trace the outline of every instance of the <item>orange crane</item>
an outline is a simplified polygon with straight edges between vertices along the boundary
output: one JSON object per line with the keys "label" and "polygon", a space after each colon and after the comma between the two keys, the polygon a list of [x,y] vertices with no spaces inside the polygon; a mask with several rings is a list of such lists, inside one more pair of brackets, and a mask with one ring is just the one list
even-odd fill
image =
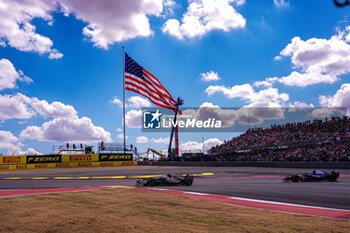
{"label": "orange crane", "polygon": [[167,158],[167,156],[153,149],[149,148],[148,149],[146,153],[147,153],[147,158],[150,151],[154,152],[153,153],[158,155],[164,158]]}

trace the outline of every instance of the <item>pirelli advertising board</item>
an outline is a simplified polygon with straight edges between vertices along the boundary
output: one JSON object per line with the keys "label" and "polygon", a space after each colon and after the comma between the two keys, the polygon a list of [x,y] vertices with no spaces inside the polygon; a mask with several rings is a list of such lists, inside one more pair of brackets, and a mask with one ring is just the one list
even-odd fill
{"label": "pirelli advertising board", "polygon": [[58,163],[62,162],[62,158],[61,155],[43,155],[29,156],[30,155],[26,156],[27,162],[27,164],[45,163]]}
{"label": "pirelli advertising board", "polygon": [[11,164],[25,164],[26,162],[26,156],[19,156],[13,155],[15,156],[0,156],[0,164],[6,164],[4,165]]}
{"label": "pirelli advertising board", "polygon": [[72,154],[70,155],[62,155],[62,162],[93,162],[98,161],[99,157],[98,154]]}
{"label": "pirelli advertising board", "polygon": [[124,162],[133,161],[133,154],[125,153],[127,154],[73,154],[67,155],[69,154],[59,155],[29,155],[25,156],[20,155],[16,156],[17,155],[11,156],[0,156],[0,165],[10,165],[33,164],[48,164],[73,163],[96,162],[112,162],[119,161]]}
{"label": "pirelli advertising board", "polygon": [[133,161],[133,154],[99,154],[99,161]]}

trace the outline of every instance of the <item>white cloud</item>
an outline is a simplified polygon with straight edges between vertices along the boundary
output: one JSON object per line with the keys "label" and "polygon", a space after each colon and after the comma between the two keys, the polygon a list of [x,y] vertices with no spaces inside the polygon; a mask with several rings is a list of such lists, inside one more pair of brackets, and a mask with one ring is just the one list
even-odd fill
{"label": "white cloud", "polygon": [[27,139],[43,141],[56,142],[86,143],[100,141],[110,142],[112,141],[110,133],[105,130],[101,127],[93,125],[90,118],[84,117],[80,118],[76,117],[71,118],[56,118],[50,121],[46,122],[41,126],[29,126],[20,133],[20,139]]}
{"label": "white cloud", "polygon": [[151,141],[158,144],[169,144],[170,138],[171,137],[167,137],[163,138],[161,137],[159,138],[152,138]]}
{"label": "white cloud", "polygon": [[195,119],[204,121],[211,118],[215,118],[215,120],[221,121],[221,127],[224,128],[235,127],[236,122],[237,122],[243,125],[254,125],[261,124],[265,120],[276,120],[284,118],[284,110],[281,106],[286,104],[285,102],[281,103],[267,102],[261,102],[257,101],[253,102],[245,107],[232,109],[221,108],[217,105],[207,102],[203,103],[197,110],[189,109],[184,110],[182,116],[179,116],[179,119],[186,120],[187,116],[190,116]]}
{"label": "white cloud", "polygon": [[[150,107],[152,106],[150,101],[148,99],[138,96],[132,96],[128,98],[125,104],[125,107],[128,108],[135,108]],[[119,99],[116,97],[115,97],[112,102],[122,108],[123,106],[123,102]]]}
{"label": "white cloud", "polygon": [[216,81],[220,80],[220,78],[217,72],[212,71],[208,71],[210,72],[202,73],[200,74],[201,78],[201,81],[208,82],[212,81]]}
{"label": "white cloud", "polygon": [[216,85],[210,86],[204,91],[210,96],[214,95],[216,93],[223,93],[227,98],[231,99],[235,98],[239,98],[249,103],[248,107],[276,107],[280,106],[285,102],[289,100],[289,95],[286,93],[279,93],[278,89],[270,87],[256,92],[250,84],[245,84],[241,85],[236,85],[230,88],[228,87]]}
{"label": "white cloud", "polygon": [[294,66],[293,69],[298,69],[301,71],[293,71],[290,75],[279,78],[276,78],[270,82],[273,83],[276,81],[288,86],[298,86],[303,87],[320,83],[325,83],[330,84],[339,80],[339,76],[346,74],[350,72],[350,46],[348,38],[350,34],[350,27],[348,27],[342,31],[338,31],[338,34],[333,36],[329,39],[312,38],[304,42],[300,37],[294,37],[291,42],[280,52],[280,57],[291,57],[291,61]]}
{"label": "white cloud", "polygon": [[297,101],[294,102],[289,104],[289,107],[292,108],[312,108],[315,106],[312,104],[308,104],[303,102]]}
{"label": "white cloud", "polygon": [[123,130],[121,128],[117,128],[116,132],[117,131],[118,132],[122,132]]}
{"label": "white cloud", "polygon": [[16,80],[23,81],[27,83],[33,82],[31,81],[33,80],[24,75],[22,71],[16,71],[16,70],[12,63],[7,59],[4,58],[0,60],[0,90],[8,89],[12,89],[16,87]]}
{"label": "white cloud", "polygon": [[201,143],[194,141],[190,141],[183,143],[180,145],[180,149],[181,153],[192,152],[202,152],[204,148],[204,154],[207,154],[207,151],[213,147],[214,146],[222,144],[223,142],[216,138],[211,138],[209,139],[208,139],[202,143]]}
{"label": "white cloud", "polygon": [[281,56],[275,56],[274,61],[279,61],[283,59]]}
{"label": "white cloud", "polygon": [[126,1],[122,0],[117,0],[113,1],[107,0],[102,0],[98,1],[92,0],[77,0],[73,1],[69,0],[58,0],[63,7],[66,15],[71,14],[77,18],[89,24],[82,30],[84,35],[91,39],[91,40],[96,47],[107,49],[109,45],[114,43],[128,40],[139,36],[144,37],[152,35],[153,33],[151,29],[148,16],[159,16],[163,10],[163,5],[162,0],[130,0]]}
{"label": "white cloud", "polygon": [[[51,39],[38,33],[35,26],[31,23],[33,19],[40,19],[46,21],[48,25],[53,25],[53,19],[52,14],[59,11],[63,12],[65,16],[73,15],[87,24],[83,29],[83,34],[89,38],[96,47],[107,49],[109,45],[137,37],[144,37],[151,36],[153,32],[150,27],[149,16],[160,16],[163,10],[163,4],[162,0],[131,0],[127,1],[119,0],[112,1],[108,0],[102,0],[98,1],[92,0],[77,0],[73,1],[69,0],[12,0],[10,1],[0,1],[0,13],[1,17],[0,26],[0,46],[4,47],[8,45],[22,51],[32,51],[41,54],[48,54],[50,59],[59,59],[63,57],[63,54],[53,47],[53,43]],[[167,1],[168,7],[171,7],[171,1]]]}
{"label": "white cloud", "polygon": [[18,138],[11,133],[12,132],[6,131],[1,131],[0,129],[0,148],[5,148],[5,145],[9,143],[13,143],[18,141]]}
{"label": "white cloud", "polygon": [[13,0],[9,1],[0,1],[0,13],[1,17],[0,24],[0,38],[2,42],[2,46],[6,46],[6,44],[21,51],[32,51],[41,54],[50,54],[49,59],[57,59],[62,57],[62,54],[52,48],[53,44],[52,40],[49,38],[41,35],[36,32],[36,27],[30,22],[35,18],[39,18],[52,24],[52,19],[51,12],[55,10],[55,1],[45,0],[39,0],[35,1],[29,0]]}
{"label": "white cloud", "polygon": [[279,120],[284,118],[284,109],[279,106],[270,106],[264,107],[260,106],[256,107],[252,107],[248,106],[250,107],[240,109],[239,112],[238,122],[243,125],[256,125],[260,124],[264,122],[264,120]]}
{"label": "white cloud", "polygon": [[276,80],[281,83],[282,83],[287,86],[292,86],[305,87],[311,85],[322,83],[332,84],[338,80],[339,80],[335,75],[323,74],[322,74],[318,72],[300,73],[296,71],[293,71],[290,75],[282,77]]}
{"label": "white cloud", "polygon": [[[118,134],[117,137],[118,139],[123,140],[124,138],[124,134]],[[128,137],[126,134],[126,139],[128,139]]]}
{"label": "white cloud", "polygon": [[136,138],[136,143],[145,144],[143,143],[148,143],[149,141],[147,137],[143,136],[140,136]]}
{"label": "white cloud", "polygon": [[24,154],[29,155],[41,155],[43,154],[39,152],[33,148],[28,148],[25,152],[24,150]]}
{"label": "white cloud", "polygon": [[[89,142],[104,141],[108,142],[112,140],[109,132],[100,127],[93,125],[90,119],[86,117],[78,118],[76,110],[71,106],[55,101],[50,104],[45,100],[40,100],[36,98],[31,98],[19,93],[15,95],[0,95],[0,120],[17,119],[28,119],[38,114],[44,117],[53,117],[54,119],[45,123],[41,126],[29,126],[20,133],[20,140],[29,139],[43,141],[77,142]],[[12,144],[8,146],[8,151],[16,153],[38,153],[33,150],[23,152],[21,149],[22,145],[18,142],[16,145]]]}
{"label": "white cloud", "polygon": [[206,154],[208,150],[217,145],[219,145],[223,143],[222,141],[217,138],[210,138],[208,139],[203,142],[204,146],[204,153]]}
{"label": "white cloud", "polygon": [[350,115],[350,83],[344,83],[340,88],[335,94],[334,96],[325,96],[323,95],[319,96],[319,100],[320,104],[324,107],[331,108],[347,108],[347,114]]}
{"label": "white cloud", "polygon": [[41,154],[32,148],[27,149],[26,151],[22,151],[22,147],[23,145],[16,136],[14,136],[11,132],[7,131],[0,131],[0,149],[4,149],[8,151],[8,154],[17,154],[15,155],[26,154],[30,155],[33,154]]}
{"label": "white cloud", "polygon": [[187,109],[183,111],[183,115],[178,116],[178,119],[186,121],[186,116],[189,115],[193,118],[199,120],[205,121],[211,118],[213,118],[222,122],[221,128],[222,127],[224,128],[233,126],[239,115],[239,111],[238,110],[230,109],[222,109],[218,106],[208,102],[204,102],[197,110]]}
{"label": "white cloud", "polygon": [[201,143],[194,141],[188,141],[184,143],[183,142],[180,146],[179,145],[181,154],[188,152],[192,152],[193,153],[198,152],[196,153],[201,152],[202,152],[202,143]]}
{"label": "white cloud", "polygon": [[275,6],[280,8],[283,7],[289,7],[289,2],[284,0],[273,0],[273,1],[275,5]]}
{"label": "white cloud", "polygon": [[55,101],[50,104],[45,100],[40,100],[35,97],[31,98],[19,93],[15,95],[0,95],[0,119],[6,120],[11,119],[28,119],[38,114],[44,117],[65,118],[74,118],[77,114],[76,110],[72,106],[63,104],[63,103]]}
{"label": "white cloud", "polygon": [[[284,119],[284,111],[281,107],[286,105],[289,99],[289,95],[286,93],[279,93],[279,89],[270,87],[256,92],[250,84],[244,84],[242,85],[236,85],[230,88],[223,86],[210,86],[204,91],[210,96],[216,93],[223,93],[226,97],[231,99],[235,98],[239,98],[247,103],[244,107],[237,110],[225,110],[229,111],[226,118],[224,117],[224,122],[227,117],[232,120],[232,126],[236,119],[240,124],[249,125],[256,125],[261,123],[265,120],[269,120]],[[218,117],[222,117],[219,113]]]}
{"label": "white cloud", "polygon": [[344,113],[344,111],[337,111],[337,109],[333,108],[315,108],[311,113],[310,115],[309,113],[309,116],[319,118],[324,118],[328,117],[332,115],[336,112],[342,112],[342,114],[347,114],[346,113],[346,112]]}
{"label": "white cloud", "polygon": [[236,6],[240,6],[244,4],[245,4],[246,0],[229,0],[230,3],[234,3]]}
{"label": "white cloud", "polygon": [[116,97],[115,97],[112,102],[113,104],[117,104],[118,106],[122,108],[123,106],[123,102],[119,99]]}
{"label": "white cloud", "polygon": [[140,97],[141,96],[133,96],[128,98],[128,107],[133,108],[152,107],[150,106],[152,106],[150,101],[148,99]]}
{"label": "white cloud", "polygon": [[224,94],[226,97],[231,99],[236,98],[249,98],[249,96],[253,95],[255,91],[254,90],[250,84],[244,84],[242,85],[236,85],[230,88],[224,87],[226,86],[217,85],[213,85],[208,87],[205,91],[209,96],[211,96],[215,94],[220,92]]}
{"label": "white cloud", "polygon": [[162,1],[164,2],[164,7],[163,14],[163,18],[166,18],[174,14],[174,9],[178,6],[174,0],[166,0]]}
{"label": "white cloud", "polygon": [[45,100],[40,100],[36,98],[32,98],[30,102],[30,103],[34,110],[42,116],[46,117],[63,118],[72,118],[77,115],[77,113],[73,106],[63,104],[63,103],[55,101],[50,104]]}
{"label": "white cloud", "polygon": [[141,128],[141,118],[142,112],[141,110],[135,111],[137,110],[131,110],[126,113],[125,118],[126,126],[130,128]]}
{"label": "white cloud", "polygon": [[266,87],[272,87],[273,85],[278,79],[277,77],[272,77],[274,78],[269,77],[271,78],[267,78],[263,81],[256,81],[252,84],[257,87],[258,87],[258,88],[263,86]]}
{"label": "white cloud", "polygon": [[36,112],[28,106],[27,102],[29,98],[21,94],[17,93],[16,95],[0,95],[0,119],[4,120],[13,119],[28,119],[36,115]]}
{"label": "white cloud", "polygon": [[236,5],[245,3],[243,1],[221,0],[189,0],[189,5],[187,11],[182,18],[182,24],[176,19],[170,19],[166,21],[162,28],[163,33],[166,33],[177,38],[181,40],[188,38],[200,37],[213,30],[221,30],[226,32],[231,30],[245,27],[246,21],[241,14],[240,14],[229,4],[235,1]]}
{"label": "white cloud", "polygon": [[49,57],[51,59],[61,59],[63,56],[63,54],[59,52],[55,49],[54,49],[50,52]]}
{"label": "white cloud", "polygon": [[172,7],[176,5],[176,2],[173,0],[164,0],[164,6],[167,7]]}

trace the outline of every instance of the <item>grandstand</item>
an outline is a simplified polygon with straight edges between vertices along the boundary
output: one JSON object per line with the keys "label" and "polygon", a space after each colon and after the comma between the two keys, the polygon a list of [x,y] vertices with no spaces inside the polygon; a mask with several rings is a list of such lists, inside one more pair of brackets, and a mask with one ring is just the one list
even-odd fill
{"label": "grandstand", "polygon": [[289,123],[281,125],[273,125],[269,128],[251,128],[241,135],[210,149],[207,153],[221,161],[262,161],[269,162],[273,161],[278,162],[333,162],[350,161],[350,118],[346,116],[342,117],[332,117],[331,119],[317,120],[294,123]]}

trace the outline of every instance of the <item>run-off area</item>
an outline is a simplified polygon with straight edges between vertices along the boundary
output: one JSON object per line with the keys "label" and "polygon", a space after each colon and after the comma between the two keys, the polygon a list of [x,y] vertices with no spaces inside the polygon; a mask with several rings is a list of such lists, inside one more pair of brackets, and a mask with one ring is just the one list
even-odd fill
{"label": "run-off area", "polygon": [[[60,169],[55,171],[51,170],[45,170],[14,172],[0,173],[0,178],[13,177],[80,177],[104,177],[114,176],[137,177],[168,173],[181,174],[193,173],[198,174],[214,174],[209,176],[196,176],[192,186],[182,186],[160,187],[166,189],[226,196],[240,198],[256,199],[258,200],[296,204],[339,209],[350,210],[350,199],[348,193],[350,193],[350,170],[339,170],[341,176],[337,182],[303,182],[295,183],[291,182],[287,183],[282,181],[282,177],[295,173],[309,172],[313,169],[298,169],[239,167],[146,167],[138,167],[120,168],[116,167],[108,168]],[[79,179],[72,180],[68,179],[44,180],[37,179],[35,180],[0,180],[0,190],[32,189],[55,188],[63,188],[95,186],[113,186],[118,185],[134,187],[137,179],[93,179],[89,180]]]}

